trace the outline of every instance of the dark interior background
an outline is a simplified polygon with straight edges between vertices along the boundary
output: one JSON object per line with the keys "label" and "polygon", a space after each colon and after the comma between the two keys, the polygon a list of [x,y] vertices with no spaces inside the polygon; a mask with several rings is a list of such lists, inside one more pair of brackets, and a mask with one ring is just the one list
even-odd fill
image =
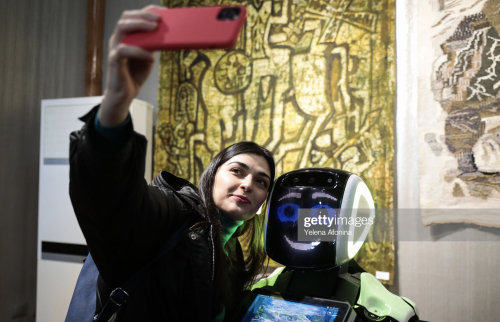
{"label": "dark interior background", "polygon": [[[87,0],[69,0],[1,0],[0,5],[0,321],[35,321],[36,302],[39,158],[41,99],[79,97],[85,96],[85,73]],[[160,4],[160,0],[107,0],[105,23],[105,56],[107,52],[107,42],[123,10],[140,8],[152,3]],[[158,66],[138,98],[146,100],[155,106],[158,80]]]}

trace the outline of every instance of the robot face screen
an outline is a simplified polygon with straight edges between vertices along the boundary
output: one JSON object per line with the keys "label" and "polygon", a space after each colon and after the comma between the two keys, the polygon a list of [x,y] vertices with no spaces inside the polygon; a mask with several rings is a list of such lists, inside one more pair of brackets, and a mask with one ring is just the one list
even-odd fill
{"label": "robot face screen", "polygon": [[274,260],[284,265],[303,268],[310,268],[331,267],[335,266],[335,242],[300,242],[297,240],[299,209],[309,209],[311,216],[316,216],[320,210],[329,217],[335,217],[340,206],[341,201],[338,196],[342,196],[342,191],[333,187],[284,187],[278,192],[273,194],[271,199],[268,217],[266,243],[266,250],[269,256]]}

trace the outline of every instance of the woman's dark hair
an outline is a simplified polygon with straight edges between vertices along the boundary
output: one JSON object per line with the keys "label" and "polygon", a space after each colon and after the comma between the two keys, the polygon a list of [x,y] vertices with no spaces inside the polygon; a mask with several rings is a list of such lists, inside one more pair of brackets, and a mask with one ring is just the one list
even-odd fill
{"label": "woman's dark hair", "polygon": [[[221,222],[220,214],[213,200],[213,192],[215,177],[220,167],[229,160],[234,157],[241,154],[251,154],[263,157],[267,161],[270,171],[271,185],[274,181],[275,177],[275,162],[272,153],[265,148],[253,142],[243,141],[232,145],[224,149],[215,156],[201,175],[198,187],[200,195],[205,205],[205,215],[212,225],[215,248],[215,267],[214,286],[215,300],[225,303],[228,296],[232,297],[236,294],[229,294],[225,286],[224,277],[228,270],[232,269],[232,261],[236,258],[229,251],[229,268],[226,264],[226,256],[222,248],[222,242],[221,233],[223,228]],[[256,276],[263,271],[264,264],[266,257],[263,244],[264,214],[257,215],[240,226],[234,235],[238,236],[244,245],[245,271],[242,275],[242,279],[238,284],[242,285],[241,290],[255,282]]]}

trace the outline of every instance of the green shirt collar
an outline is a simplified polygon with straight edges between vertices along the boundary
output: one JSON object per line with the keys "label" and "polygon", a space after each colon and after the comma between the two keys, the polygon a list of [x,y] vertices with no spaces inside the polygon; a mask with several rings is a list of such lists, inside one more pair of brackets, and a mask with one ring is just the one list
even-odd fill
{"label": "green shirt collar", "polygon": [[[222,238],[223,250],[227,242],[232,236],[237,229],[242,225],[243,225],[244,221],[238,222],[234,221],[234,220],[229,218],[222,214],[221,213],[222,232]],[[227,256],[228,255],[226,251],[224,250]]]}

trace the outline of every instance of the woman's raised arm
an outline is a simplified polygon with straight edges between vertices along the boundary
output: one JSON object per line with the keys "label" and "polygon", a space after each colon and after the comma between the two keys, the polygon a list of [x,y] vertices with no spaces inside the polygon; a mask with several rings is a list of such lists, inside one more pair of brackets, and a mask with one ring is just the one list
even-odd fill
{"label": "woman's raised arm", "polygon": [[108,65],[106,79],[106,87],[99,115],[99,120],[102,125],[107,126],[112,126],[121,123],[126,119],[131,101],[135,98],[151,73],[154,62],[154,53],[142,49],[138,47],[122,44],[121,41],[127,34],[135,32],[144,32],[156,30],[159,15],[148,11],[156,6],[148,6],[141,10],[125,11],[120,18],[110,39],[109,46]]}
{"label": "woman's raised arm", "polygon": [[[147,185],[144,178],[147,141],[143,136],[134,132],[132,122],[123,122],[127,118],[129,106],[150,73],[153,62],[152,53],[146,52],[139,48],[120,44],[121,39],[129,32],[155,29],[155,16],[143,10],[125,12],[118,23],[110,42],[109,62],[105,96],[100,107],[96,107],[82,118],[86,125],[80,130],[71,134],[70,147],[70,195],[74,210],[92,256],[104,280],[110,285],[119,285],[156,255],[160,246],[186,219],[182,215],[183,203],[171,192],[164,193],[158,189]],[[112,131],[113,135],[104,135],[97,129],[103,125],[107,134]],[[99,117],[96,123],[96,114],[99,109]],[[117,124],[121,124],[116,127],[108,127]]]}

